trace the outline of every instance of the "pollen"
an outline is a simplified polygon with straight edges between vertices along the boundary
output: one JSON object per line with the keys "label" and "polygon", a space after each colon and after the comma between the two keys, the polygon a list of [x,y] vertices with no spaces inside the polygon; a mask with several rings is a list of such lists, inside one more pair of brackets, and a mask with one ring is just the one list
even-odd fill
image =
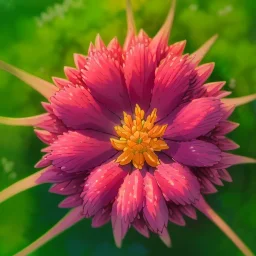
{"label": "pollen", "polygon": [[120,165],[125,165],[131,163],[133,164],[135,168],[142,169],[146,161],[149,166],[154,167],[160,164],[157,154],[155,153],[169,148],[165,141],[162,138],[166,130],[167,125],[157,125],[155,124],[157,117],[157,109],[153,109],[152,113],[144,120],[145,113],[139,106],[137,103],[135,109],[134,120],[131,115],[129,115],[125,112],[123,112],[124,118],[121,122],[123,125],[114,127],[119,139],[110,138],[112,146],[119,151],[123,151],[116,160]]}

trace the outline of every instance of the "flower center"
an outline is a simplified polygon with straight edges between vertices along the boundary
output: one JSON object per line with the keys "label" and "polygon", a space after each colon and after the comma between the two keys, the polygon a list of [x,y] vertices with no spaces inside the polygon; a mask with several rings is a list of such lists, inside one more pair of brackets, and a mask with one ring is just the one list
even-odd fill
{"label": "flower center", "polygon": [[123,126],[116,126],[114,127],[117,134],[120,138],[118,140],[111,138],[110,140],[112,145],[115,149],[124,152],[115,160],[121,165],[125,165],[131,162],[137,168],[141,170],[145,162],[150,166],[155,167],[160,163],[158,157],[154,152],[164,150],[169,148],[165,141],[161,138],[164,134],[164,133],[168,125],[155,125],[157,109],[154,109],[151,114],[147,116],[146,120],[144,120],[145,112],[136,104],[135,111],[135,117],[133,120],[130,114],[129,116],[125,111],[124,114],[124,119],[122,122]]}

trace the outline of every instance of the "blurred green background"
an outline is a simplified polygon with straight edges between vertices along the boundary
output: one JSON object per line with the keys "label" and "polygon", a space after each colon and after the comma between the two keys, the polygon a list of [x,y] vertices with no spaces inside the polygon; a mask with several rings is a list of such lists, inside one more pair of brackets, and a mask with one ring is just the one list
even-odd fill
{"label": "blurred green background", "polygon": [[[63,66],[67,65],[74,66],[72,59],[73,53],[86,53],[89,44],[99,32],[107,43],[113,36],[117,36],[122,43],[126,32],[125,0],[37,0],[0,0],[0,58],[16,66],[50,81],[52,76],[63,76]],[[256,92],[256,29],[256,4],[254,0],[179,0],[170,42],[187,39],[186,52],[192,52],[216,32],[221,36],[204,61],[216,61],[216,67],[210,81],[227,80],[226,89],[232,91],[234,96],[245,95]],[[126,255],[142,256],[167,255],[241,255],[233,244],[225,236],[222,232],[202,215],[198,213],[198,221],[188,220],[185,228],[169,224],[169,229],[173,242],[173,249],[167,249],[157,236],[152,235],[149,240],[137,234],[134,230],[130,230],[121,249],[115,247],[110,224],[98,229],[91,229],[89,220],[84,220],[41,248],[31,255],[88,255],[92,256],[105,255],[117,256]],[[63,197],[47,193],[49,185],[43,185],[25,192],[2,204],[0,208],[0,256],[11,255],[33,241],[55,224],[67,211],[56,207]],[[256,253],[256,174],[254,165],[233,167],[229,169],[234,182],[219,188],[219,193],[208,196],[208,200],[213,207],[239,235],[252,250]],[[31,128],[27,128],[0,126],[0,190],[25,177],[34,172],[33,166],[41,156],[40,149],[45,146],[36,138]],[[43,99],[40,95],[14,77],[1,71],[0,76],[0,116],[20,117],[43,113],[40,103]],[[229,136],[242,146],[235,152],[256,158],[255,146],[256,102],[238,108],[231,119],[242,125]],[[152,36],[156,33],[166,16],[170,1],[150,0],[135,0],[133,6],[138,28],[143,28]]]}

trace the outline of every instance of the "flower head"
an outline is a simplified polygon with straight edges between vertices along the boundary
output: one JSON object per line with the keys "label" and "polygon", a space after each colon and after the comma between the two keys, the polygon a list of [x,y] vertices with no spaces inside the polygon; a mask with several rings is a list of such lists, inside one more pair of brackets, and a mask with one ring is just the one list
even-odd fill
{"label": "flower head", "polygon": [[254,159],[231,154],[226,152],[235,149],[239,146],[224,136],[236,128],[237,124],[227,120],[234,109],[234,104],[239,105],[255,99],[255,95],[234,99],[222,99],[229,94],[222,90],[224,82],[205,83],[214,68],[214,63],[198,65],[215,40],[215,35],[193,54],[183,54],[185,40],[168,46],[168,40],[174,13],[175,0],[164,24],[155,37],[151,38],[142,30],[136,35],[130,4],[127,0],[128,33],[123,48],[115,38],[106,46],[98,34],[95,45],[91,44],[87,56],[75,54],[75,68],[68,67],[64,69],[67,79],[53,78],[54,85],[28,74],[1,61],[0,67],[21,78],[45,96],[50,103],[43,103],[46,113],[38,116],[20,119],[0,118],[0,122],[5,124],[34,126],[36,135],[48,146],[42,151],[46,154],[36,165],[41,171],[13,185],[0,193],[0,202],[23,190],[41,183],[53,183],[50,192],[67,196],[58,206],[74,209],[48,233],[41,239],[29,246],[18,255],[25,255],[40,246],[51,237],[84,218],[92,218],[92,227],[100,227],[111,220],[116,245],[119,246],[131,226],[147,238],[150,232],[157,233],[168,247],[171,243],[167,228],[169,221],[181,225],[185,225],[183,214],[196,220],[196,208],[204,213],[220,227],[237,245],[247,255],[251,255],[249,250],[242,242],[211,209],[204,200],[204,194],[217,192],[214,185],[222,184],[221,180],[232,181],[226,169],[235,164],[256,162]]}

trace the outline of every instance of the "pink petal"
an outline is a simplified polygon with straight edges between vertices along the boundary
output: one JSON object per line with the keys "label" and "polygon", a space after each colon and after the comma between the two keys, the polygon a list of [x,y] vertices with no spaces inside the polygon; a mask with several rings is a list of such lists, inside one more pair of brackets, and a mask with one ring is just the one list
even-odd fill
{"label": "pink petal", "polygon": [[61,89],[67,86],[74,86],[74,84],[68,80],[56,77],[52,77],[54,83],[57,87]]}
{"label": "pink petal", "polygon": [[76,66],[78,70],[85,69],[85,66],[87,62],[86,56],[79,54],[74,54],[74,61]]}
{"label": "pink petal", "polygon": [[124,111],[130,110],[130,104],[122,70],[120,63],[111,56],[113,54],[106,49],[104,52],[97,50],[95,52],[91,52],[88,57],[87,70],[82,70],[82,76],[92,95],[94,97],[100,102],[104,104],[108,109],[117,114],[121,116]]}
{"label": "pink petal", "polygon": [[199,140],[191,140],[193,141],[183,142],[176,142],[172,141],[168,142],[169,149],[164,152],[170,156],[176,161],[183,164],[190,166],[204,167],[205,166],[212,166],[218,163],[221,159],[221,151],[214,144]]}
{"label": "pink petal", "polygon": [[118,195],[113,205],[113,207],[117,213],[118,217],[122,220],[120,221],[125,221],[132,222],[136,217],[140,211],[142,207],[143,201],[143,178],[140,170],[133,170],[132,173],[127,175],[124,180],[119,190]]}
{"label": "pink petal", "polygon": [[131,172],[133,173],[127,175],[124,180],[119,190],[118,195],[116,198],[112,208],[112,224],[115,240],[117,245],[121,245],[121,242],[127,232],[131,222],[135,219],[142,208],[143,200],[143,178],[140,170],[135,170]]}
{"label": "pink petal", "polygon": [[99,210],[95,215],[92,220],[92,227],[97,228],[102,226],[109,222],[111,218],[111,211],[112,207],[110,205],[104,208]]}
{"label": "pink petal", "polygon": [[135,43],[131,45],[126,53],[126,58],[124,64],[124,74],[133,109],[134,109],[135,105],[139,104],[142,109],[146,111],[149,107],[151,97],[151,93],[154,83],[154,79],[156,64],[156,60],[147,45],[149,40],[147,35],[140,33]]}
{"label": "pink petal", "polygon": [[168,221],[168,209],[160,188],[159,188],[154,176],[151,173],[147,172],[145,173],[144,180],[145,200],[145,204],[143,210],[143,216],[149,227],[153,232],[161,234],[164,228],[167,227]]}
{"label": "pink petal", "polygon": [[171,247],[171,239],[168,232],[167,228],[164,228],[161,234],[159,234],[159,237],[167,247]]}
{"label": "pink petal", "polygon": [[180,165],[181,164],[173,162],[167,157],[163,155],[161,157],[161,164],[157,166],[157,167],[154,173],[155,178],[166,200],[174,202],[175,204],[179,204],[184,205],[193,203],[199,198],[200,194],[200,187],[196,177],[189,169],[188,167]]}
{"label": "pink petal", "polygon": [[43,107],[48,113],[53,114],[53,111],[50,103],[46,102],[41,102],[41,103]]}
{"label": "pink petal", "polygon": [[94,169],[89,176],[85,183],[83,192],[81,195],[84,201],[83,206],[83,212],[85,216],[90,217],[94,215],[101,209],[105,207],[113,200],[114,200],[122,183],[130,168],[128,165],[123,167],[119,165],[112,160]]}
{"label": "pink petal", "polygon": [[186,205],[184,206],[178,206],[178,208],[180,211],[180,212],[189,217],[195,220],[197,219],[196,210],[194,206],[190,205]]}
{"label": "pink petal", "polygon": [[218,81],[220,82],[216,82],[208,83],[204,85],[206,88],[207,93],[208,97],[215,97],[223,87],[226,83],[225,81]]}
{"label": "pink petal", "polygon": [[181,226],[185,226],[186,224],[184,219],[179,209],[180,208],[173,204],[172,204],[168,206],[169,212],[169,221],[170,221],[177,225]]}
{"label": "pink petal", "polygon": [[148,228],[143,218],[138,215],[137,218],[136,217],[132,224],[133,226],[136,230],[138,232],[142,235],[148,238],[149,238],[150,235],[149,232]]}
{"label": "pink petal", "polygon": [[84,182],[84,179],[85,175],[81,175],[79,176],[66,181],[55,184],[49,189],[49,192],[62,195],[69,195],[76,194],[82,191],[82,186]]}
{"label": "pink petal", "polygon": [[82,201],[83,202],[80,196],[80,193],[77,194],[76,194],[66,197],[58,206],[61,208],[74,208],[79,206],[82,205]]}
{"label": "pink petal", "polygon": [[224,151],[233,150],[239,148],[239,145],[237,144],[233,141],[223,136],[216,136],[213,143],[219,147],[217,148],[219,148]]}
{"label": "pink petal", "polygon": [[53,166],[49,166],[45,172],[41,175],[37,181],[39,183],[56,183],[63,182],[69,180],[70,180],[76,176],[78,174],[74,173],[67,173],[63,171],[62,171],[58,168]]}
{"label": "pink petal", "polygon": [[173,44],[169,46],[168,51],[167,49],[167,53],[166,55],[168,55],[170,53],[174,54],[172,55],[176,55],[178,56],[182,55],[183,52],[185,48],[186,44],[186,40],[182,41],[181,41]]}
{"label": "pink petal", "polygon": [[214,63],[207,63],[196,68],[194,72],[193,71],[193,76],[190,78],[190,82],[188,90],[186,93],[186,97],[184,97],[183,102],[185,102],[189,100],[199,98],[206,94],[206,89],[203,85],[207,79],[208,79],[212,72],[214,68]]}
{"label": "pink petal", "polygon": [[202,178],[206,178],[211,182],[216,185],[223,186],[223,184],[221,180],[220,181],[220,177],[217,169],[213,168],[197,168],[196,175],[197,177]]}
{"label": "pink petal", "polygon": [[159,120],[167,116],[181,101],[184,95],[188,88],[189,84],[190,75],[194,67],[188,59],[188,56],[186,55],[182,57],[175,57],[170,53],[163,62],[158,68],[156,72],[155,83],[152,94],[152,98],[150,106],[150,112],[153,108],[157,108],[158,112],[157,111],[158,120]]}
{"label": "pink petal", "polygon": [[47,154],[43,156],[41,160],[35,164],[35,168],[41,168],[51,165],[51,160],[49,159],[49,155],[51,154]]}
{"label": "pink petal", "polygon": [[54,142],[57,138],[57,135],[44,130],[40,130],[36,129],[34,131],[39,139],[46,144],[50,144]]}
{"label": "pink petal", "polygon": [[116,152],[111,145],[109,141],[109,135],[94,131],[88,130],[78,132],[74,131],[70,131],[58,137],[58,140],[48,147],[47,151],[50,152],[49,158],[54,166],[61,168],[61,170],[68,172],[76,172],[85,171],[93,168],[99,165],[107,160],[111,157],[116,154]]}
{"label": "pink petal", "polygon": [[219,175],[221,179],[228,182],[232,182],[232,178],[226,169],[219,169],[217,170]]}
{"label": "pink petal", "polygon": [[123,59],[122,55],[123,51],[116,37],[112,39],[108,45],[107,48],[111,54],[113,58],[119,62],[121,66],[123,63]]}
{"label": "pink petal", "polygon": [[222,121],[218,124],[218,125],[213,132],[215,133],[213,134],[220,135],[225,135],[231,132],[236,129],[239,125],[238,123],[233,122],[226,120]]}
{"label": "pink petal", "polygon": [[81,85],[83,84],[81,75],[80,71],[74,68],[70,67],[64,67],[64,71],[67,78],[72,84],[77,85]]}
{"label": "pink petal", "polygon": [[203,177],[198,177],[199,182],[201,187],[201,193],[208,194],[216,193],[217,191],[217,190],[213,184],[205,177],[201,176]]}
{"label": "pink petal", "polygon": [[217,125],[220,120],[222,116],[222,112],[220,110],[221,103],[218,99],[210,98],[202,98],[193,100],[189,103],[181,106],[175,109],[171,114],[160,122],[164,124],[169,124],[165,133],[164,138],[176,140],[189,140],[194,139],[206,134],[210,131]]}
{"label": "pink petal", "polygon": [[55,94],[51,99],[51,101],[54,113],[59,119],[61,119],[66,126],[76,129],[91,129],[105,132],[114,134],[114,126],[120,123],[120,119],[115,115],[106,109],[102,104],[98,102],[93,98],[88,90],[81,86],[77,86],[75,87],[66,87]]}

